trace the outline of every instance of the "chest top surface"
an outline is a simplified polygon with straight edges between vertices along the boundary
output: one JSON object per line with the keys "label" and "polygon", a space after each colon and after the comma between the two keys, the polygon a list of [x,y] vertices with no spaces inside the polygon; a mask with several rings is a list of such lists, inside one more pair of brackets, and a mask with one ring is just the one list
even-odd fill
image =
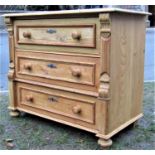
{"label": "chest top surface", "polygon": [[25,17],[36,16],[34,17],[39,16],[37,17],[42,16],[48,16],[61,15],[59,16],[64,15],[81,15],[92,14],[109,13],[124,13],[131,14],[146,15],[150,15],[152,14],[148,12],[138,11],[124,9],[114,8],[102,8],[98,9],[87,9],[73,10],[57,11],[41,11],[26,13],[22,13],[8,14],[2,15],[5,17]]}

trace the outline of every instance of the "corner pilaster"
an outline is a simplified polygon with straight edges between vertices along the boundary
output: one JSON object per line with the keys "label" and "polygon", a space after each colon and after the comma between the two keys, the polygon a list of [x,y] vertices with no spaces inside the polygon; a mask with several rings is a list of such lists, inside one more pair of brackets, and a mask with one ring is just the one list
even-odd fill
{"label": "corner pilaster", "polygon": [[110,101],[110,55],[111,37],[111,27],[110,29],[111,24],[109,12],[104,14],[100,14],[99,16],[100,24],[100,31],[101,49],[100,53],[101,55],[101,59],[100,64],[101,62],[100,75],[100,81],[98,93],[98,109],[102,109],[99,118],[102,123],[98,124],[99,133],[95,136],[99,137],[99,141],[98,142],[101,146],[106,147],[112,145],[112,141],[109,139],[104,139],[105,135],[107,134],[108,116],[108,105]]}
{"label": "corner pilaster", "polygon": [[9,38],[9,50],[10,56],[9,60],[10,60],[9,68],[8,77],[9,93],[9,107],[8,107],[10,110],[10,115],[13,116],[18,116],[19,113],[17,111],[16,106],[15,102],[16,104],[15,97],[15,86],[14,82],[15,72],[15,61],[14,52],[15,54],[14,49],[14,37],[13,22],[11,18],[7,17],[5,17],[4,20],[7,27]]}

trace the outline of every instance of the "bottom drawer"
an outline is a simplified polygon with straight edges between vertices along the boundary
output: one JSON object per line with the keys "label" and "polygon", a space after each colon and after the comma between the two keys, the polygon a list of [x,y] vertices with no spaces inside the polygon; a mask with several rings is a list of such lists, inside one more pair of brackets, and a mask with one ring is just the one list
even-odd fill
{"label": "bottom drawer", "polygon": [[66,117],[74,119],[75,122],[77,120],[82,121],[91,124],[95,124],[95,101],[88,98],[88,96],[79,95],[59,90],[42,87],[23,83],[17,83],[17,103],[19,107],[31,107],[35,109],[39,109],[45,111],[61,116],[62,118]]}

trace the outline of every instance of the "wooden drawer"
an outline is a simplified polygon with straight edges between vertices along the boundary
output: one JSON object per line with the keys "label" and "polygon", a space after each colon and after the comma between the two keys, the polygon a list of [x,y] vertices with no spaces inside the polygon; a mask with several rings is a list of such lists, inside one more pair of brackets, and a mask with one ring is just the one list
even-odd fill
{"label": "wooden drawer", "polygon": [[50,25],[46,26],[30,25],[26,26],[22,25],[24,26],[17,26],[17,43],[20,44],[48,45],[61,46],[66,46],[85,47],[95,47],[96,34],[95,31],[95,25]]}
{"label": "wooden drawer", "polygon": [[27,107],[31,107],[36,109],[40,109],[48,112],[60,115],[63,117],[67,117],[75,119],[86,122],[92,124],[96,123],[95,122],[95,101],[90,100],[80,97],[82,98],[77,97],[77,95],[75,95],[71,96],[70,94],[63,91],[59,91],[59,90],[45,88],[43,87],[30,85],[21,83],[17,83],[18,100],[17,102],[19,107],[25,106]]}
{"label": "wooden drawer", "polygon": [[56,79],[56,80],[72,82],[79,83],[83,84],[94,85],[94,75],[95,69],[93,65],[89,64],[82,64],[71,62],[62,61],[52,60],[46,60],[42,59],[42,60],[34,58],[29,58],[21,57],[18,62],[19,64],[19,74],[23,74],[33,76],[45,78],[50,79]]}
{"label": "wooden drawer", "polygon": [[[96,58],[91,58],[77,57],[62,55],[47,54],[20,52],[16,52],[17,59],[16,60],[17,77],[27,79],[29,76],[30,80],[34,80],[38,79],[39,82],[49,83],[49,81],[59,81],[58,85],[60,85],[64,83],[64,82],[68,83],[67,88],[68,86],[72,87],[71,83],[72,84],[78,84],[87,86],[92,87],[97,87],[97,82],[98,70],[97,68],[98,62]],[[85,89],[84,86],[83,89]],[[58,83],[53,83],[56,84]]]}
{"label": "wooden drawer", "polygon": [[14,27],[14,36],[15,48],[26,50],[38,50],[50,52],[63,53],[71,53],[80,54],[78,53],[87,54],[98,55],[100,50],[99,37],[100,33],[99,28],[100,24],[99,26],[98,18],[94,17],[90,17],[92,18],[67,18],[67,24],[66,22],[66,18],[65,20],[60,18],[58,19],[40,19],[36,20],[32,19],[26,20],[15,20]]}

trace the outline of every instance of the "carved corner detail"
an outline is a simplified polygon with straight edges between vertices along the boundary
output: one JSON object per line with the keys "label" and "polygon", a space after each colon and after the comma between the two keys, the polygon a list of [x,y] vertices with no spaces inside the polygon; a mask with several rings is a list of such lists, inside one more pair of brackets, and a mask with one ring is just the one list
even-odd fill
{"label": "carved corner detail", "polygon": [[101,75],[100,79],[99,94],[99,98],[105,100],[109,100],[110,98],[110,78],[108,74],[107,73],[103,73],[103,75]]}
{"label": "carved corner detail", "polygon": [[[13,22],[12,18],[10,17],[6,17],[5,16],[4,21],[6,25],[9,36],[9,44],[10,58],[10,63],[12,63],[13,61],[13,64],[15,60],[14,55],[14,38],[13,34],[14,36]],[[10,70],[9,77],[11,77],[11,73],[12,74]]]}
{"label": "carved corner detail", "polygon": [[7,17],[5,17],[4,20],[5,24],[6,24],[9,35],[13,35],[13,24],[11,18]]}
{"label": "carved corner detail", "polygon": [[15,68],[14,63],[10,63],[9,67],[8,78],[9,80],[13,80],[15,72],[15,70],[14,72]]}
{"label": "carved corner detail", "polygon": [[108,38],[109,38],[111,34],[110,21],[110,15],[108,14],[100,14],[99,18],[100,22],[100,27],[101,37]]}
{"label": "carved corner detail", "polygon": [[100,79],[99,92],[99,99],[108,100],[110,100],[110,59],[110,52],[111,36],[111,24],[110,17],[109,13],[104,13],[106,14],[101,14],[99,15],[100,25],[100,30],[101,46],[101,68]]}

